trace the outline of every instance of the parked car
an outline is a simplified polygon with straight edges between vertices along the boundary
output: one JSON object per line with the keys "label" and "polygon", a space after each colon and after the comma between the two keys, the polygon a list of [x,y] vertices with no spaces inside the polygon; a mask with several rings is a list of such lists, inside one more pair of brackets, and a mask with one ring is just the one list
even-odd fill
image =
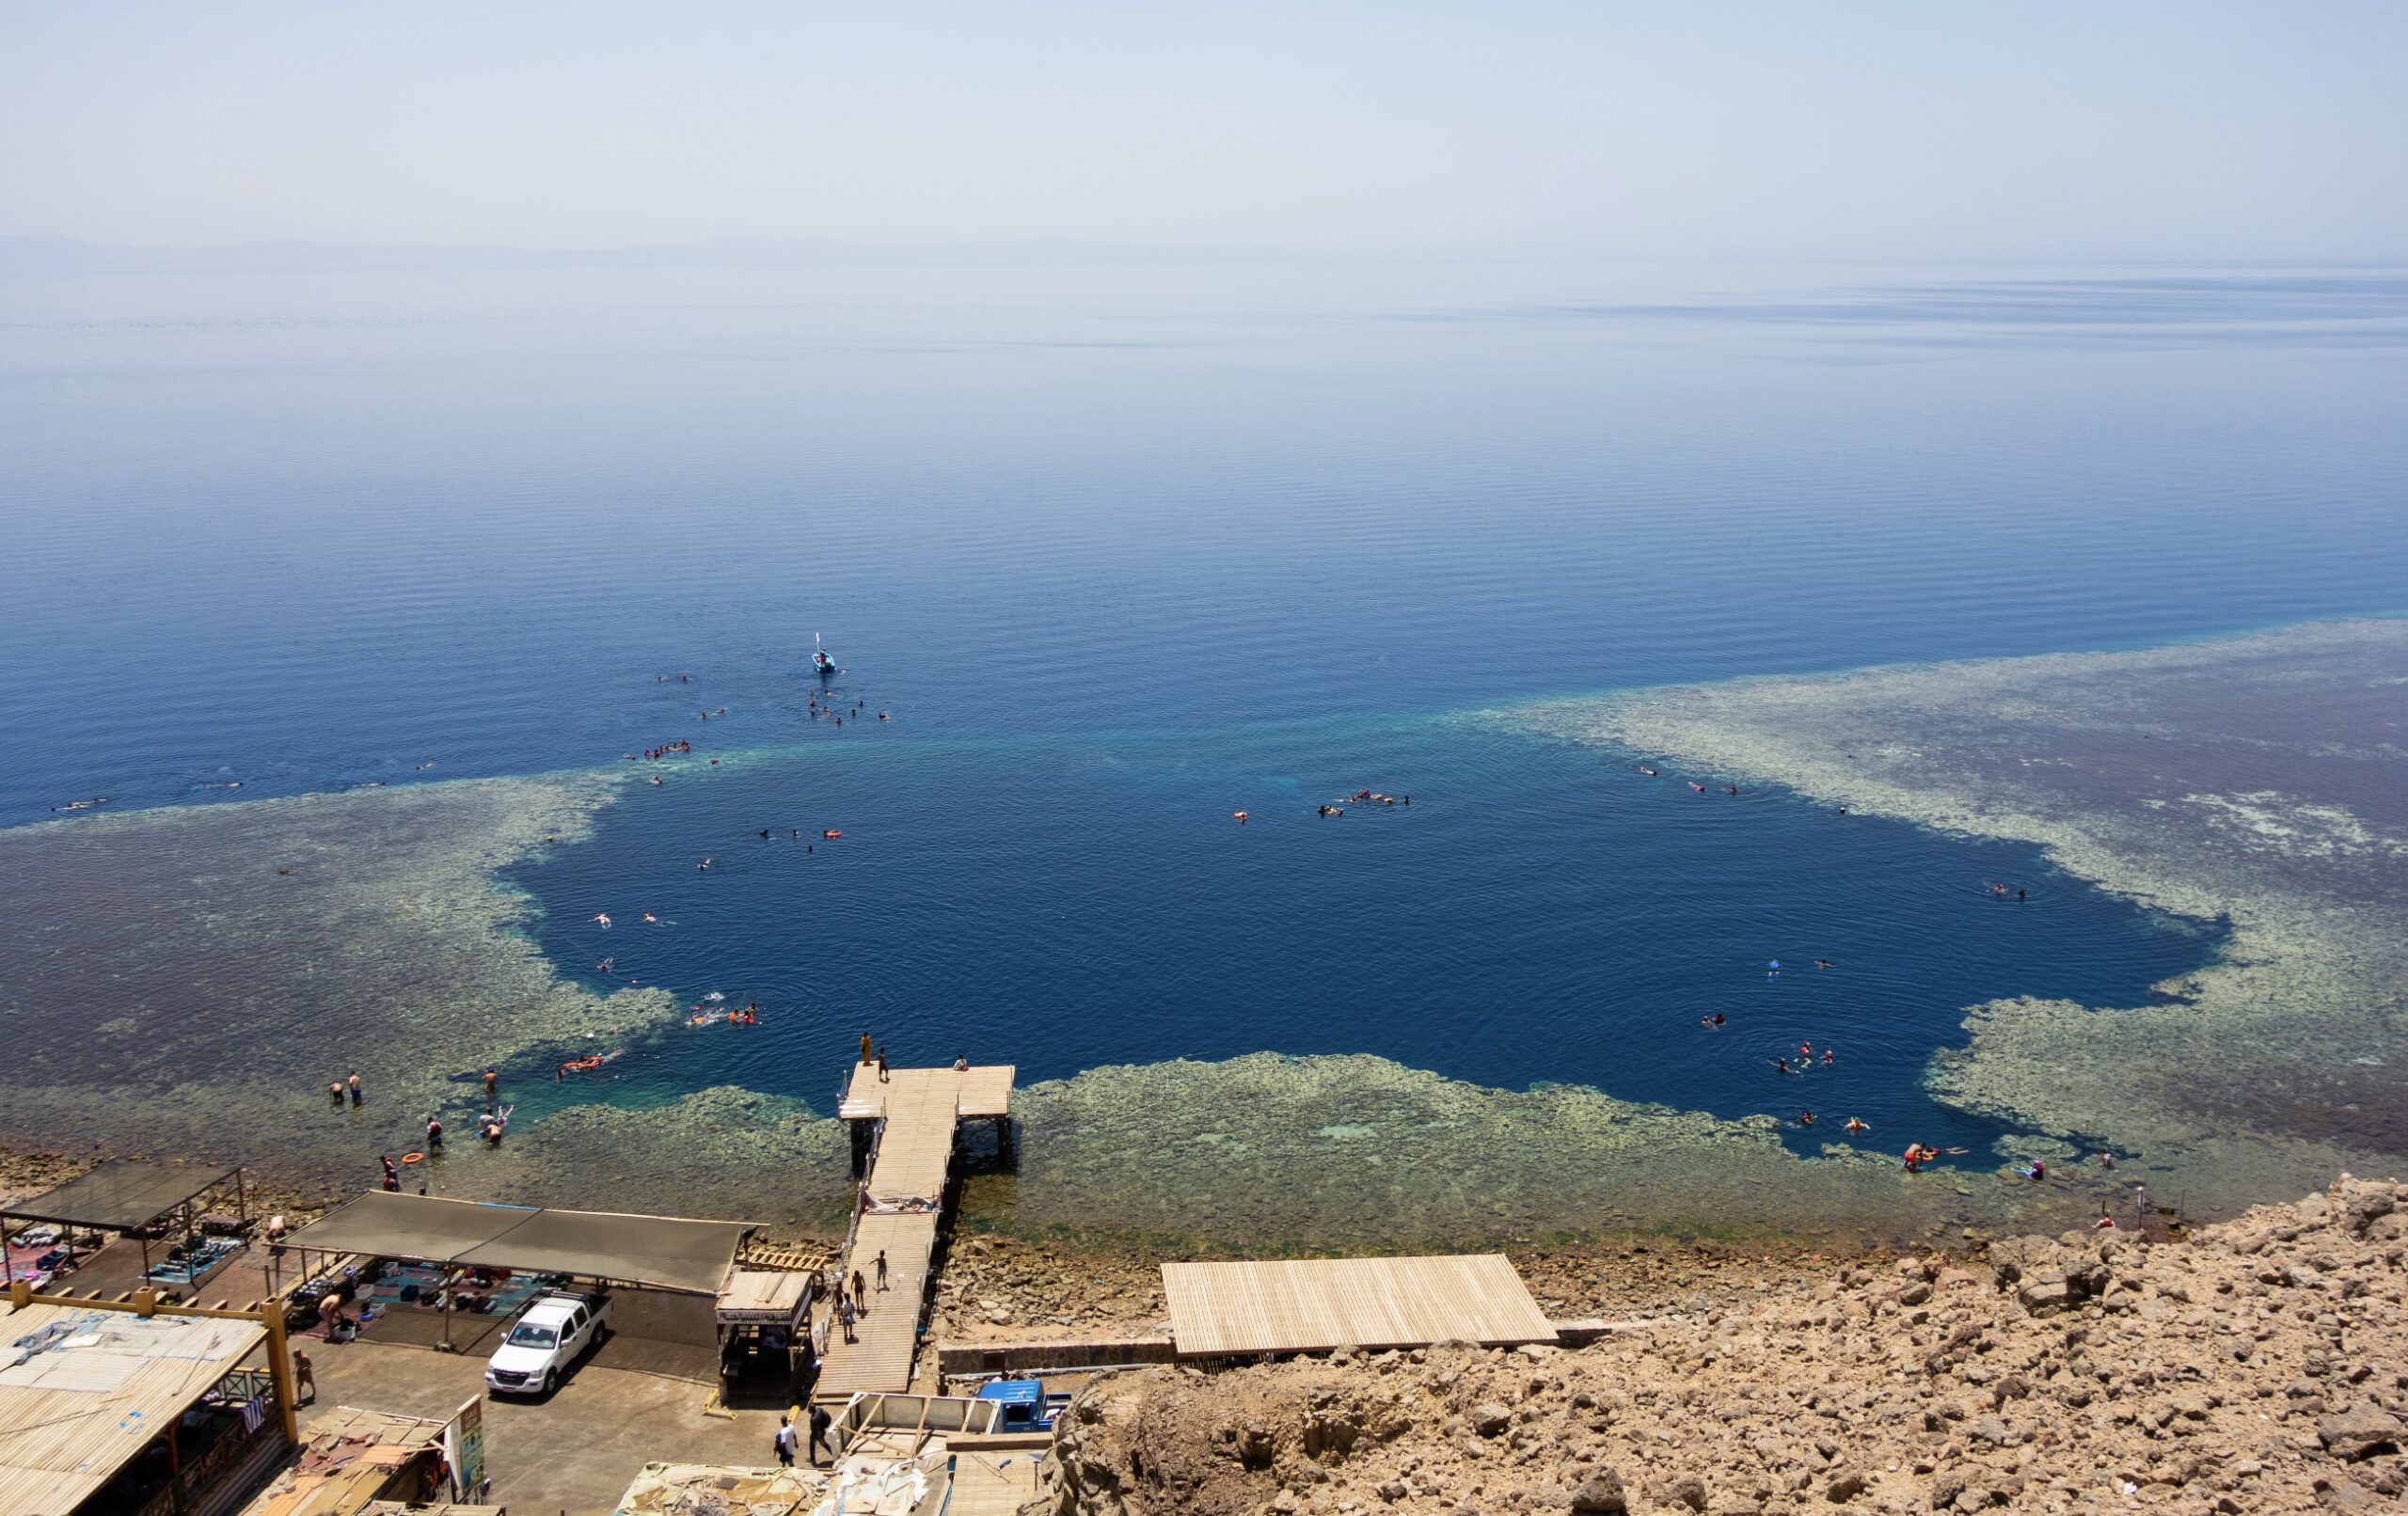
{"label": "parked car", "polygon": [[579,1356],[597,1340],[611,1310],[609,1295],[556,1292],[539,1296],[522,1311],[491,1358],[484,1378],[490,1392],[500,1394],[547,1395]]}

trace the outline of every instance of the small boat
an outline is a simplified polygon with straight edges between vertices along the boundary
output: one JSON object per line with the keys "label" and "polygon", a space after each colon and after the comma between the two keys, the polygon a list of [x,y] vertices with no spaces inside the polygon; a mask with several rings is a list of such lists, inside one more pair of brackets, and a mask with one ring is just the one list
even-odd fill
{"label": "small boat", "polygon": [[837,667],[826,653],[820,640],[820,634],[815,633],[815,647],[812,656],[813,669],[821,679],[832,677],[837,671]]}

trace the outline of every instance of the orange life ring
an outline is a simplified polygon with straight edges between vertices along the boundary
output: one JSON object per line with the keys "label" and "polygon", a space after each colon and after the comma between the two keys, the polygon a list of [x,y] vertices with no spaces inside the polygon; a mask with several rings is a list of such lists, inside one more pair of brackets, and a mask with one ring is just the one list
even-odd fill
{"label": "orange life ring", "polygon": [[399,1162],[404,1165],[412,1165],[420,1163],[425,1156],[422,1152],[413,1151],[403,1155]]}
{"label": "orange life ring", "polygon": [[1248,813],[1243,809],[1232,813],[1233,818],[1243,824],[1248,820]]}

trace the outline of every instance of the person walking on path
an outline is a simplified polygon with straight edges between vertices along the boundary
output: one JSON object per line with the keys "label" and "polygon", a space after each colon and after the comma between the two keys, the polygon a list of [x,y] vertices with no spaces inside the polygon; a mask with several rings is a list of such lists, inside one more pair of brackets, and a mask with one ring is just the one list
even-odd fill
{"label": "person walking on path", "polygon": [[862,1315],[866,1316],[866,1294],[865,1282],[862,1271],[857,1269],[852,1271],[850,1282],[851,1291],[856,1310]]}
{"label": "person walking on path", "polygon": [[779,1427],[774,1434],[773,1443],[774,1450],[780,1465],[790,1469],[793,1465],[797,1437],[788,1416],[781,1415]]}
{"label": "person walking on path", "polygon": [[837,1453],[832,1433],[832,1417],[822,1405],[813,1404],[808,1412],[809,1445],[809,1460],[813,1467],[819,1467],[819,1449],[825,1441],[832,1461]]}
{"label": "person walking on path", "polygon": [[838,1317],[842,1331],[843,1340],[850,1345],[857,1341],[854,1329],[856,1314],[851,1299],[848,1296],[840,1296]]}
{"label": "person walking on path", "polygon": [[307,1352],[296,1349],[292,1355],[293,1366],[294,1371],[296,1402],[314,1405],[316,1398],[313,1365]]}
{"label": "person walking on path", "polygon": [[874,1062],[874,1051],[871,1034],[865,1030],[860,1036],[860,1061],[863,1065]]}
{"label": "person walking on path", "polygon": [[888,1291],[889,1266],[885,1251],[881,1248],[876,1255],[875,1264],[876,1287],[879,1292]]}

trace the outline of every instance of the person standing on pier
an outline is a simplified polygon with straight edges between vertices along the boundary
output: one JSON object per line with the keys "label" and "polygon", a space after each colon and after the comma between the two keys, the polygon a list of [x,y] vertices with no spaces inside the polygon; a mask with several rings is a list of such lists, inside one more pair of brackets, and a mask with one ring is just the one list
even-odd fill
{"label": "person standing on pier", "polygon": [[851,1299],[848,1296],[840,1294],[837,1313],[844,1342],[850,1344],[857,1342],[854,1327],[856,1315]]}
{"label": "person standing on pier", "polygon": [[860,1036],[860,1055],[859,1062],[865,1065],[874,1062],[874,1051],[871,1034],[865,1030]]}
{"label": "person standing on pier", "polygon": [[866,1290],[864,1278],[861,1271],[856,1269],[852,1271],[850,1280],[851,1293],[856,1311],[863,1316],[866,1316]]}
{"label": "person standing on pier", "polygon": [[886,1055],[882,1048],[877,1050],[876,1065],[879,1082],[890,1082],[890,1068]]}
{"label": "person standing on pier", "polygon": [[885,1251],[881,1248],[876,1255],[875,1264],[876,1287],[879,1292],[888,1291],[889,1266]]}

